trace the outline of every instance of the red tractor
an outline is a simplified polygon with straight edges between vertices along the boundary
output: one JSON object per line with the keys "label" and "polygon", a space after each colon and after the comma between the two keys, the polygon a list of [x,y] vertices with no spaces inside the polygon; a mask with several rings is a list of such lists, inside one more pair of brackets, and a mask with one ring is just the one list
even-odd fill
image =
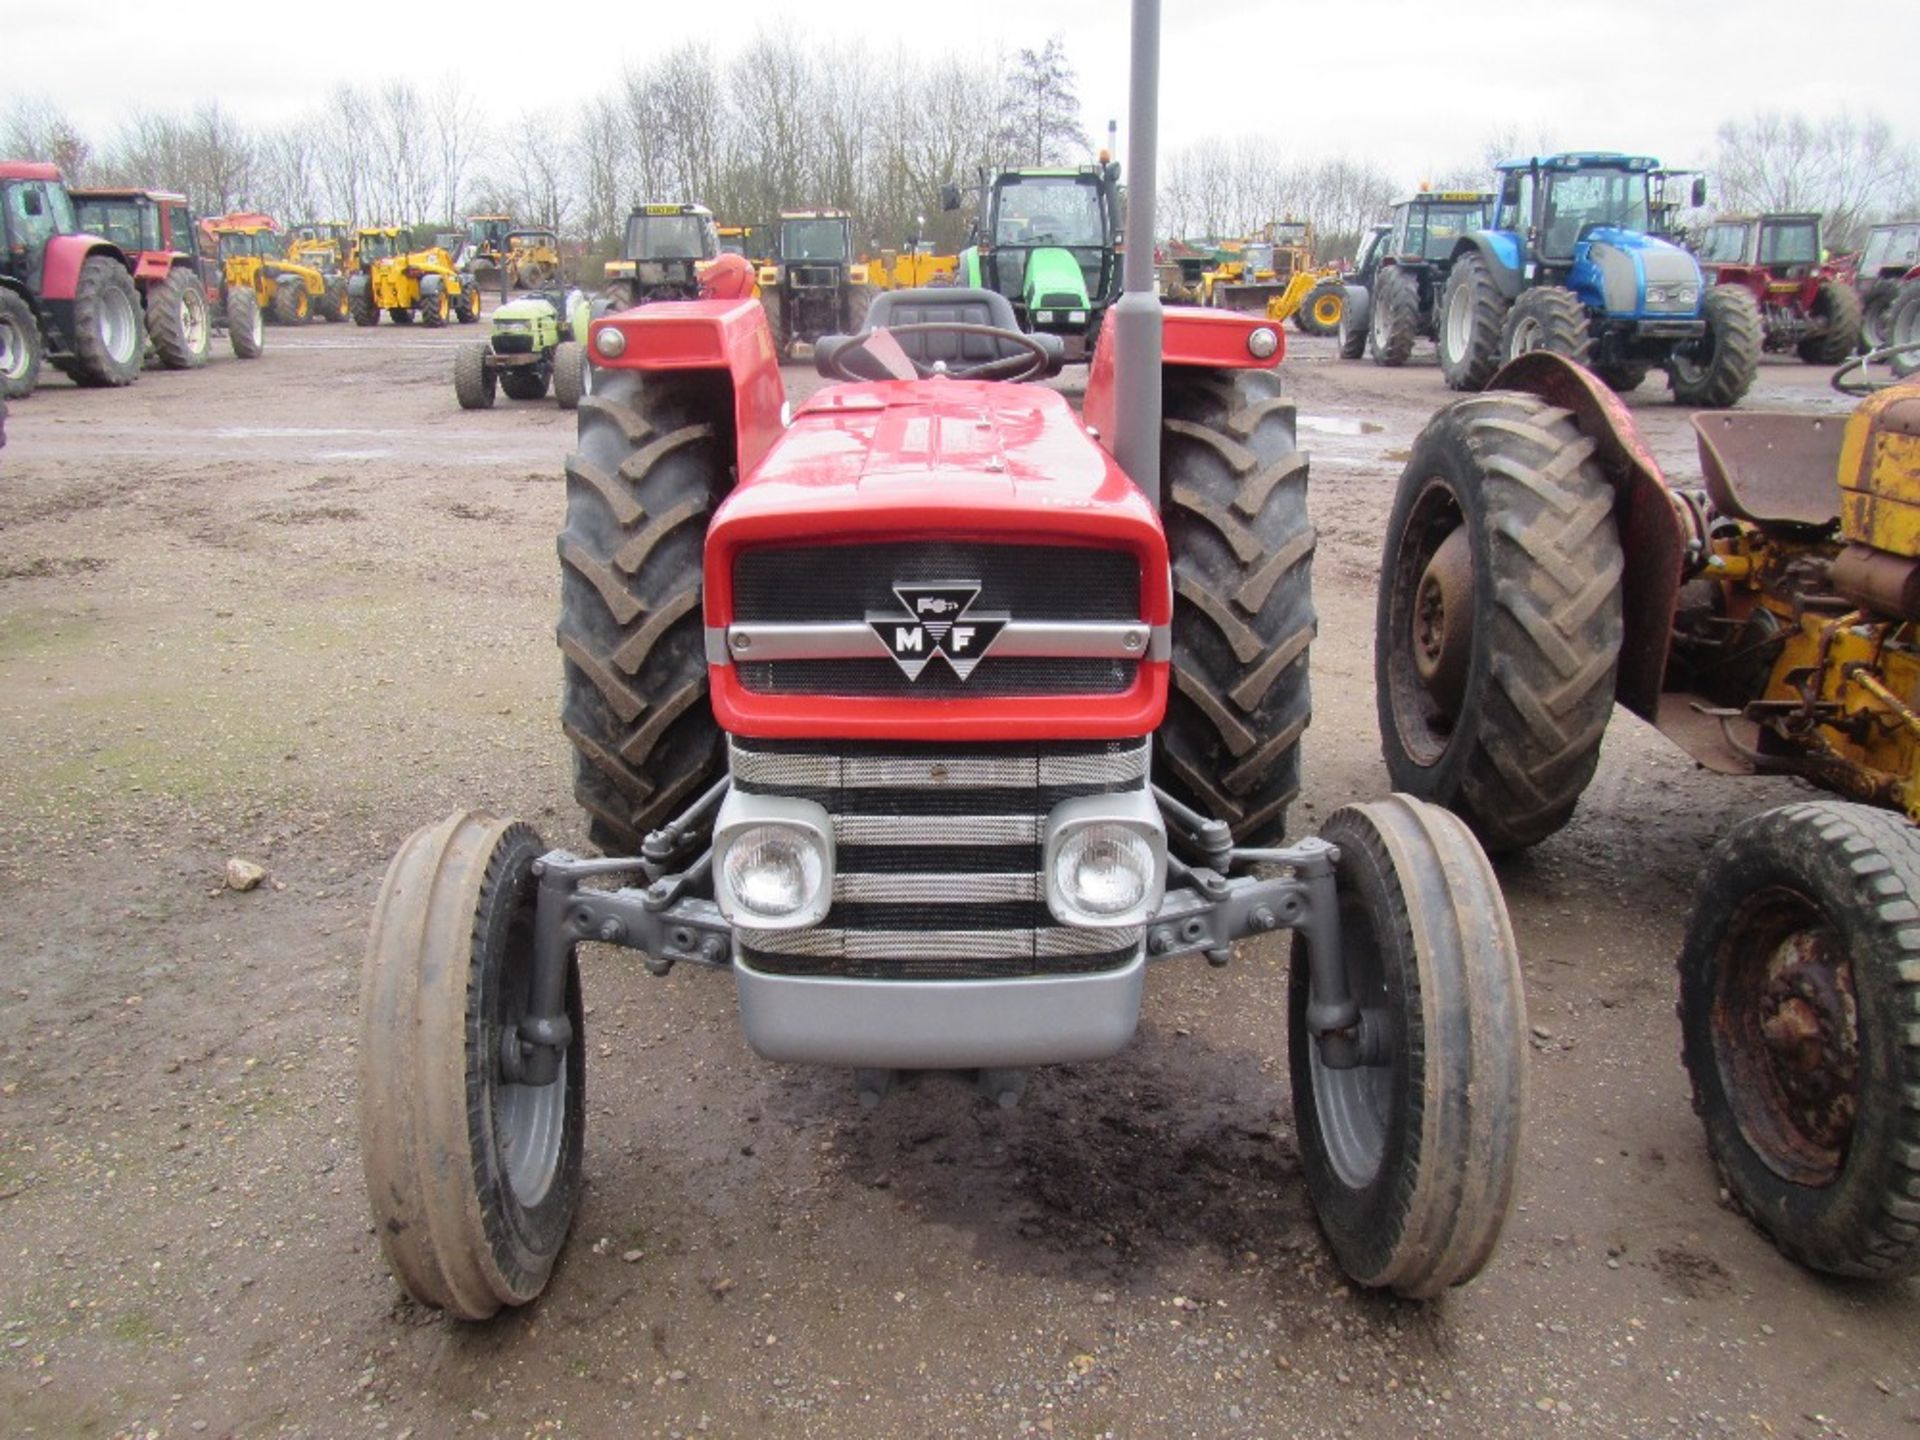
{"label": "red tractor", "polygon": [[1853,354],[1861,338],[1862,304],[1847,280],[1823,258],[1821,216],[1816,213],[1775,213],[1724,217],[1707,227],[1697,251],[1707,284],[1735,285],[1751,293],[1759,309],[1764,330],[1763,349],[1773,353],[1792,351],[1808,364],[1836,366]]}
{"label": "red tractor", "polygon": [[1226,966],[1239,937],[1292,930],[1287,1047],[1302,1168],[1333,1254],[1358,1282],[1424,1298],[1470,1279],[1491,1256],[1516,1182],[1526,1031],[1517,954],[1496,879],[1464,823],[1404,796],[1341,808],[1316,837],[1286,835],[1309,710],[1312,530],[1293,405],[1280,394],[1281,329],[1261,316],[1158,306],[1151,260],[1158,5],[1136,0],[1132,132],[1137,137],[1125,287],[1093,354],[1082,414],[1043,380],[1064,361],[1059,337],[1021,331],[1006,297],[976,287],[887,291],[858,334],[820,337],[813,363],[835,381],[790,414],[764,309],[754,299],[663,301],[597,318],[588,340],[598,371],[568,465],[559,638],[576,793],[607,859],[549,849],[528,824],[462,811],[405,841],[379,895],[363,974],[360,1120],[368,1194],[387,1261],[412,1296],[470,1319],[532,1300],[546,1284],[582,1194],[586,1042],[578,946],[594,942],[638,951],[651,972],[718,970],[736,991],[746,1041],[768,1060],[848,1066],[871,1104],[904,1072],[961,1071],[999,1104],[1017,1103],[1029,1067],[1111,1057],[1133,1039],[1149,967],[1184,955]]}
{"label": "red tractor", "polygon": [[139,296],[131,279],[126,252],[102,237],[82,233],[59,168],[44,162],[0,161],[0,223],[4,228],[4,245],[0,247],[0,385],[9,398],[25,397],[34,389],[43,358],[84,386],[124,386],[138,378],[146,343]]}
{"label": "red tractor", "polygon": [[112,241],[126,256],[143,305],[148,339],[161,363],[172,370],[204,366],[211,350],[213,331],[224,323],[235,356],[257,358],[263,347],[263,324],[253,292],[236,287],[223,298],[221,284],[208,285],[199,257],[197,232],[187,199],[178,193],[137,189],[86,188],[70,191],[82,226]]}

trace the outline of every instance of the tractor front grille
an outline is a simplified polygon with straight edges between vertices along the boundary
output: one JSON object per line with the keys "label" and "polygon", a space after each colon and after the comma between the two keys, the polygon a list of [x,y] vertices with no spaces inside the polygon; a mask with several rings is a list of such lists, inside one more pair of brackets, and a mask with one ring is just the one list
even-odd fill
{"label": "tractor front grille", "polygon": [[496,354],[503,355],[531,355],[534,350],[533,334],[526,332],[497,331],[493,338],[493,347]]}
{"label": "tractor front grille", "polygon": [[788,268],[788,282],[795,288],[836,288],[840,282],[840,270],[833,266],[805,266],[797,265]]}
{"label": "tractor front grille", "polygon": [[1041,851],[1047,817],[1059,802],[1080,796],[1140,789],[1147,785],[1147,740],[984,744],[963,747],[898,743],[843,751],[844,742],[732,740],[730,750],[732,781],[742,792],[812,800],[826,808],[833,820],[836,854],[834,901],[821,926],[795,931],[736,930],[742,956],[755,970],[784,975],[895,979],[963,979],[1099,973],[1126,965],[1139,950],[1141,929],[1082,930],[1055,923],[1044,900]]}
{"label": "tractor front grille", "polygon": [[[1138,622],[1141,588],[1138,563],[1131,552],[1083,547],[918,541],[749,550],[736,560],[734,572],[734,621],[741,623],[805,624],[867,621],[871,617],[909,616],[896,586],[944,583],[979,584],[968,614],[1007,617],[1019,622],[1074,621]],[[1127,692],[1137,680],[1138,659],[1120,657],[995,655],[990,648],[965,680],[941,660],[932,661],[912,679],[885,653],[873,658],[757,659],[734,655],[739,682],[747,691],[766,694],[935,699],[982,697],[1114,695]]]}

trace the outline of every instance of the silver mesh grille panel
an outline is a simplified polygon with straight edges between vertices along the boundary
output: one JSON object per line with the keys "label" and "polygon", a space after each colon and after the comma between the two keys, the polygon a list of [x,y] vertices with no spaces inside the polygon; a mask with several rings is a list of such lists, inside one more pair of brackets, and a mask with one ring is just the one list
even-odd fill
{"label": "silver mesh grille panel", "polygon": [[803,931],[737,931],[745,960],[756,968],[780,973],[885,978],[967,978],[1095,972],[1127,964],[1138,951],[1142,931],[1069,928],[1055,923],[1045,903],[1040,850],[1047,814],[1065,798],[1143,788],[1147,779],[1148,741],[953,746],[879,745],[856,754],[836,753],[820,742],[734,741],[730,747],[733,781],[742,791],[810,799],[824,805],[833,819],[838,862],[832,908],[821,926]]}

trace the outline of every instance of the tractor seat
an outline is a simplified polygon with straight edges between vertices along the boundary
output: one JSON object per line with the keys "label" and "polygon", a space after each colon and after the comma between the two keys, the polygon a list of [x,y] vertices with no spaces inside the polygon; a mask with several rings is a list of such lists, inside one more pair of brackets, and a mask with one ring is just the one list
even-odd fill
{"label": "tractor seat", "polygon": [[[1020,329],[1011,304],[1004,295],[983,288],[930,287],[886,291],[874,299],[860,336],[823,336],[815,345],[816,368],[822,375],[834,376],[829,363],[838,352],[850,350],[869,331],[914,325],[945,323],[978,325],[1016,331]],[[900,346],[914,360],[927,367],[942,362],[955,370],[1024,354],[1023,346],[982,335],[922,333],[898,336]],[[867,363],[869,357],[856,351],[847,356],[849,368],[877,380],[891,378],[877,362]],[[1046,374],[1056,374],[1064,362],[1064,350],[1056,336],[1035,335],[1052,355]]]}
{"label": "tractor seat", "polygon": [[1835,480],[1847,416],[1789,414],[1743,411],[1715,411],[1692,415],[1706,487],[1717,513],[1759,524],[1782,524],[1824,529],[1839,521],[1840,492]]}

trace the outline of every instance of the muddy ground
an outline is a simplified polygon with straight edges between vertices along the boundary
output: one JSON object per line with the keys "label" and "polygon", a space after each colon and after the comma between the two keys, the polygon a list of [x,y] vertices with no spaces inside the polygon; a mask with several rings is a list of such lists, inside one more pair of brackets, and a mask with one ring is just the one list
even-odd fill
{"label": "muddy ground", "polygon": [[[464,805],[530,817],[552,843],[584,844],[557,722],[556,534],[573,421],[546,403],[455,409],[449,349],[473,332],[273,330],[265,358],[88,394],[56,381],[12,410],[0,469],[0,1249],[0,1431],[39,1435],[698,1435],[913,1436],[1920,1435],[1920,1285],[1844,1285],[1798,1270],[1720,1201],[1677,1058],[1673,968],[1694,875],[1715,839],[1743,815],[1802,793],[1794,782],[1713,778],[1623,713],[1610,731],[1600,777],[1568,830],[1501,872],[1524,955],[1535,1047],[1523,1185],[1502,1249],[1478,1283],[1426,1307],[1355,1292],[1324,1251],[1303,1192],[1285,1077],[1282,944],[1251,944],[1222,972],[1194,961],[1155,972],[1138,1041],[1109,1063],[1037,1072],[1023,1109],[1003,1113],[955,1082],[926,1082],[863,1112],[847,1074],[763,1064],[740,1041],[726,975],[678,972],[662,982],[614,951],[588,955],[588,1191],[571,1244],[544,1299],[486,1326],[455,1325],[400,1298],[369,1232],[354,1128],[354,1008],[363,929],[388,855],[409,830]],[[1445,392],[1430,355],[1400,373],[1336,361],[1330,342],[1292,337],[1286,373],[1312,455],[1320,631],[1300,828],[1384,787],[1371,687],[1371,614],[1380,535],[1399,459]],[[1652,384],[1634,406],[1662,461],[1697,474],[1686,420]],[[1769,362],[1750,404],[1838,409],[1814,370]],[[248,895],[221,888],[229,856],[265,865],[269,883]]]}

